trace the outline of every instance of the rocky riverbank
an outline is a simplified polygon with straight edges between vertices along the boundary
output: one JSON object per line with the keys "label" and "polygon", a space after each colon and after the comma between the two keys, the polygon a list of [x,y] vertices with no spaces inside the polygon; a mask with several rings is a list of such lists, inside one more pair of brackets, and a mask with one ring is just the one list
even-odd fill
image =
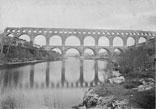
{"label": "rocky riverbank", "polygon": [[[84,95],[82,103],[79,104],[72,107],[72,108],[79,109],[79,107],[83,107],[84,106],[87,108],[106,109],[155,109],[155,82],[153,78],[140,79],[137,83],[139,82],[140,83],[133,88],[126,87],[126,84],[129,84],[126,79],[124,82],[122,77],[122,79],[118,77],[112,77],[114,78],[109,78],[115,80],[114,82],[109,81],[108,83],[104,83],[100,85],[94,87],[90,87],[86,93]],[[135,79],[131,81],[136,81]]]}

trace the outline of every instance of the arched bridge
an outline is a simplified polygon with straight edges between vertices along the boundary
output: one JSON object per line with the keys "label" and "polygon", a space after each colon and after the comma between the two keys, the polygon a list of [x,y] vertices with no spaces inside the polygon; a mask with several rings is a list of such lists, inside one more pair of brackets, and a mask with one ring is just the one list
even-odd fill
{"label": "arched bridge", "polygon": [[[40,44],[40,42],[43,42],[42,46],[46,49],[51,50],[56,48],[60,50],[64,56],[64,53],[65,55],[67,51],[72,48],[76,49],[82,57],[84,54],[86,49],[91,49],[94,53],[96,55],[101,54],[98,52],[102,49],[106,50],[108,52],[109,56],[113,54],[116,49],[121,50],[119,51],[124,51],[124,49],[128,46],[133,45],[138,46],[142,41],[148,40],[154,37],[156,37],[156,33],[154,32],[149,31],[125,30],[114,30],[94,29],[78,29],[58,28],[37,28],[25,27],[21,28],[9,27],[4,30],[4,31],[8,36],[10,35],[14,37],[18,37],[22,38],[24,35],[28,37],[27,40],[30,41],[35,44]],[[57,44],[56,43],[55,45],[56,41],[60,41]],[[71,39],[73,38],[75,40],[70,40],[71,37]],[[38,38],[41,37],[42,37],[42,39]]]}

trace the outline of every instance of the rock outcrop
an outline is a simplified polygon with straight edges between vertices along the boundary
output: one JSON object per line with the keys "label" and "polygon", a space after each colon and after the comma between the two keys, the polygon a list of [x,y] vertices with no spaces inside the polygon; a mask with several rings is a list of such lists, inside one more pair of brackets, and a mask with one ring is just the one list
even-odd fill
{"label": "rock outcrop", "polygon": [[106,83],[106,84],[101,85],[94,87],[90,88],[85,94],[83,100],[83,102],[78,105],[71,107],[77,109],[80,107],[85,106],[87,108],[101,108],[106,109],[104,108],[108,109],[110,108],[111,109],[121,109],[125,108],[128,103],[128,99],[127,99],[129,95],[127,94],[128,92],[128,90],[127,90],[122,87],[118,85]]}

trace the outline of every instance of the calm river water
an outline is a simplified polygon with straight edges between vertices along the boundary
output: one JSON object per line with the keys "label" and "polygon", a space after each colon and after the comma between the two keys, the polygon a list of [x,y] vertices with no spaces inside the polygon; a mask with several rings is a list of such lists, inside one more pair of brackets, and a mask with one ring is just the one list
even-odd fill
{"label": "calm river water", "polygon": [[54,108],[59,109],[57,108],[62,109],[66,108],[67,109],[71,108],[71,106],[75,105],[81,102],[83,98],[85,92],[90,86],[94,86],[101,83],[103,80],[102,72],[103,73],[105,68],[106,68],[107,61],[101,60],[83,60],[72,58],[68,58],[68,59],[61,61],[46,62],[28,65],[15,67],[0,68],[0,88],[1,92],[0,99],[3,101],[8,99],[6,98],[14,99],[20,108],[29,109],[52,109]]}

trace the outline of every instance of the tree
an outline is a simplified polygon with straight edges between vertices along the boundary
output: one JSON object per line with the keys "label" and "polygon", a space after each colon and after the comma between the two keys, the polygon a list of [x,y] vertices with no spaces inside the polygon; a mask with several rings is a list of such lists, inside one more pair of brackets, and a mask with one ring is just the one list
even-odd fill
{"label": "tree", "polygon": [[5,38],[5,34],[3,33],[1,34],[0,35],[0,40],[1,50],[0,52],[2,55],[3,51]]}

